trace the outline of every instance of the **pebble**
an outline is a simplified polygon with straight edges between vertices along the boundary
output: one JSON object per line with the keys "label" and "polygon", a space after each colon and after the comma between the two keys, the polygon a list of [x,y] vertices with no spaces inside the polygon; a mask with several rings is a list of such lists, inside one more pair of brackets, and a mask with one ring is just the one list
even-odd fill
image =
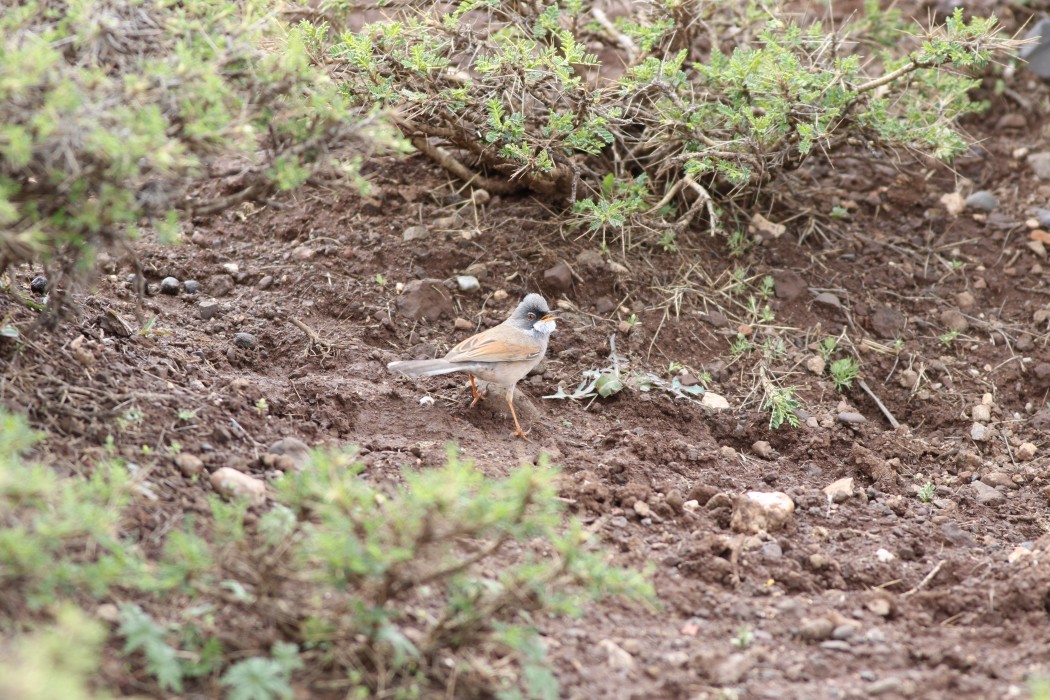
{"label": "pebble", "polygon": [[499,289],[492,293],[492,297],[493,301],[498,303],[506,300],[510,296],[504,289]]}
{"label": "pebble", "polygon": [[638,500],[633,504],[633,509],[640,518],[648,518],[651,514],[651,507],[644,501]]}
{"label": "pebble", "polygon": [[856,631],[852,624],[842,624],[835,627],[832,633],[832,638],[839,640],[846,640],[851,638],[855,635]]}
{"label": "pebble", "polygon": [[809,286],[806,280],[798,273],[794,271],[787,270],[785,271],[779,271],[773,274],[774,280],[774,293],[776,298],[790,301],[798,298],[806,292]]}
{"label": "pebble", "polygon": [[1015,484],[1010,475],[1004,472],[995,471],[987,474],[982,477],[980,481],[992,487],[1002,487],[1010,489],[1015,489],[1019,487]]}
{"label": "pebble", "polygon": [[756,455],[765,459],[770,458],[773,454],[773,447],[766,441],[760,441],[753,442],[752,449]]}
{"label": "pebble", "polygon": [[718,394],[708,391],[703,394],[701,401],[701,405],[712,410],[726,410],[730,408],[730,404],[726,398]]}
{"label": "pebble", "polygon": [[236,275],[240,270],[239,265],[233,261],[228,263],[224,263],[221,267],[224,272],[230,275]]}
{"label": "pebble", "polygon": [[[294,471],[300,471],[310,464],[310,450],[307,444],[295,437],[284,437],[271,444],[268,449],[268,454],[280,457],[285,457]],[[283,465],[279,465],[287,471],[287,466]]]}
{"label": "pebble", "polygon": [[809,618],[802,621],[799,631],[799,636],[805,640],[810,641],[822,641],[830,638],[835,628],[831,620],[825,617],[818,618]]}
{"label": "pebble", "polygon": [[214,472],[209,479],[214,489],[227,498],[246,498],[254,505],[260,505],[265,501],[266,489],[264,482],[256,478],[229,467],[222,467]]}
{"label": "pebble", "polygon": [[975,442],[981,442],[989,440],[989,432],[987,427],[980,423],[975,423],[971,426],[970,435],[971,439]]}
{"label": "pebble", "polygon": [[866,605],[867,609],[874,614],[880,617],[887,618],[892,612],[892,604],[886,597],[877,597],[867,601]]}
{"label": "pebble", "polygon": [[465,331],[470,331],[474,329],[474,325],[466,319],[461,318],[457,317],[454,322],[454,326],[456,330]]}
{"label": "pebble", "polygon": [[877,559],[882,563],[887,563],[892,561],[896,559],[896,555],[884,548],[877,549],[875,554]]}
{"label": "pebble", "polygon": [[265,290],[269,288],[273,285],[274,281],[273,276],[269,275],[265,275],[258,281],[256,285],[259,290]]}
{"label": "pebble", "polygon": [[827,650],[830,650],[846,652],[852,652],[852,647],[848,642],[841,640],[833,640],[835,639],[821,642],[820,647]]}
{"label": "pebble", "polygon": [[184,291],[188,294],[196,294],[200,291],[201,287],[200,283],[195,280],[186,280],[183,284]]}
{"label": "pebble", "polygon": [[993,211],[999,206],[999,202],[995,195],[988,191],[981,190],[973,193],[966,198],[965,202],[965,206],[970,209],[975,209],[983,211]]}
{"label": "pebble", "polygon": [[988,423],[991,419],[991,410],[990,406],[983,404],[978,404],[972,407],[971,412],[971,416],[973,421],[981,423]]}
{"label": "pebble", "polygon": [[30,288],[33,294],[42,295],[46,293],[48,288],[48,281],[46,277],[42,276],[37,276],[30,282]]}
{"label": "pebble", "polygon": [[973,307],[976,301],[975,296],[970,291],[962,291],[956,295],[956,303],[960,309],[969,309]]}
{"label": "pebble", "polygon": [[452,315],[453,309],[451,298],[441,281],[436,279],[412,280],[406,284],[402,294],[397,298],[396,303],[398,313],[414,320],[426,319],[432,321]]}
{"label": "pebble", "polygon": [[838,309],[842,309],[842,302],[837,296],[829,292],[823,292],[814,297],[814,303]]}
{"label": "pebble", "polygon": [[456,277],[456,283],[460,291],[467,293],[475,292],[480,289],[480,283],[476,276],[468,275],[461,275]]}
{"label": "pebble", "polygon": [[796,507],[790,496],[782,492],[760,492],[750,491],[734,499],[731,526],[734,531],[756,534],[761,531],[771,532],[785,525],[791,518]]}
{"label": "pebble", "polygon": [[208,321],[215,317],[219,310],[219,303],[215,301],[202,301],[198,303],[198,317],[204,321]]}
{"label": "pebble", "polygon": [[569,292],[572,287],[572,271],[564,261],[560,261],[552,267],[546,270],[543,274],[544,287],[550,290],[552,294],[563,294]]}
{"label": "pebble", "polygon": [[814,355],[807,358],[805,362],[806,370],[815,375],[819,376],[823,374],[826,368],[826,361],[820,355]]}
{"label": "pebble", "polygon": [[900,682],[897,678],[889,677],[879,680],[877,680],[868,685],[864,692],[871,696],[878,696],[890,693],[897,693],[901,686]]}
{"label": "pebble", "polygon": [[238,347],[249,350],[255,348],[256,340],[253,334],[243,332],[239,332],[234,335],[233,340],[233,344]]}
{"label": "pebble", "polygon": [[608,665],[615,670],[632,670],[635,665],[635,660],[629,653],[610,639],[604,639],[599,642],[597,646],[606,653]]}
{"label": "pebble", "polygon": [[980,481],[976,481],[969,485],[974,496],[978,503],[991,507],[996,507],[1002,505],[1006,499],[1004,495],[996,489]]}
{"label": "pebble", "polygon": [[402,238],[406,242],[425,239],[431,234],[425,226],[415,225],[407,228],[403,231]]}
{"label": "pebble", "polygon": [[1050,179],[1050,152],[1040,152],[1027,155],[1027,163],[1035,175],[1041,179]]}
{"label": "pebble", "polygon": [[146,288],[146,294],[149,296],[155,296],[160,293],[160,289],[159,285],[155,284],[148,284]]}
{"label": "pebble", "polygon": [[836,417],[839,422],[846,424],[860,424],[866,422],[866,417],[859,413],[850,411],[844,411],[838,413]]}
{"label": "pebble", "polygon": [[179,453],[174,460],[176,467],[185,475],[189,477],[200,473],[203,469],[203,462],[197,457],[188,453]]}
{"label": "pebble", "polygon": [[770,541],[763,543],[759,550],[763,556],[773,559],[780,559],[783,555],[783,550],[780,544],[775,541]]}
{"label": "pebble", "polygon": [[969,326],[969,322],[963,314],[958,309],[946,309],[940,316],[941,324],[948,329],[962,333],[968,330]]}
{"label": "pebble", "polygon": [[1037,446],[1030,442],[1024,442],[1017,448],[1016,455],[1016,460],[1023,462],[1031,460],[1037,454]]}
{"label": "pebble", "polygon": [[852,477],[846,477],[837,480],[825,487],[823,491],[830,501],[836,503],[842,503],[852,496],[854,485],[854,481]]}
{"label": "pebble", "polygon": [[180,282],[177,278],[170,276],[163,278],[160,284],[160,292],[167,295],[178,295],[180,288]]}

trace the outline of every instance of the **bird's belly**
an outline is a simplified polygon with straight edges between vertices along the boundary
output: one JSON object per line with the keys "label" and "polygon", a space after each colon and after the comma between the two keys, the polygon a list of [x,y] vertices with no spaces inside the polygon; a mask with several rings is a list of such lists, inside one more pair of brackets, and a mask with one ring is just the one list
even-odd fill
{"label": "bird's belly", "polygon": [[509,388],[513,387],[523,378],[538,364],[540,360],[530,360],[525,362],[501,363],[497,366],[480,368],[476,370],[472,370],[472,374],[479,379]]}

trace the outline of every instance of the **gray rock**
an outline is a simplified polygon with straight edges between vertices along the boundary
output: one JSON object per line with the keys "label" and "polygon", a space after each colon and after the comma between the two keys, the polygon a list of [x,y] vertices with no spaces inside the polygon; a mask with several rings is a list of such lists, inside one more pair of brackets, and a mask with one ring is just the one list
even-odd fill
{"label": "gray rock", "polygon": [[480,287],[480,283],[476,276],[468,275],[461,275],[456,277],[456,283],[460,291],[467,293],[476,292]]}
{"label": "gray rock", "polygon": [[265,290],[269,288],[273,285],[274,281],[273,276],[269,275],[264,275],[258,282],[256,286],[260,290]]}
{"label": "gray rock", "polygon": [[48,288],[48,281],[46,277],[42,276],[37,276],[30,282],[30,288],[33,294],[42,295],[46,293]]}
{"label": "gray rock", "polygon": [[233,340],[233,344],[238,347],[249,350],[254,348],[256,344],[256,340],[253,334],[243,332],[239,332],[234,335]]}
{"label": "gray rock", "polygon": [[831,620],[825,617],[811,618],[803,620],[799,629],[799,635],[802,639],[810,641],[822,641],[830,638],[835,628]]}
{"label": "gray rock", "polygon": [[1045,228],[1050,228],[1050,209],[1042,208],[1038,208],[1034,210],[1035,216],[1041,226]]}
{"label": "gray rock", "polygon": [[965,206],[970,209],[974,209],[984,211],[992,211],[999,207],[999,201],[991,192],[982,190],[973,193],[966,198],[965,202]]}
{"label": "gray rock", "polygon": [[160,290],[163,294],[172,295],[178,295],[180,290],[180,282],[177,278],[170,276],[163,278],[160,284]]}
{"label": "gray rock", "polygon": [[1050,77],[1050,19],[1042,19],[1033,26],[1025,36],[1026,40],[1037,40],[1033,43],[1023,46],[1018,50],[1018,55],[1027,62],[1025,67],[1042,77]]}
{"label": "gray rock", "polygon": [[951,330],[961,333],[968,331],[969,325],[968,319],[959,311],[955,309],[948,309],[941,313],[940,318],[942,325]]}
{"label": "gray rock", "polygon": [[866,422],[866,418],[862,414],[855,412],[844,411],[838,413],[836,417],[839,422],[846,424],[860,424]]}
{"label": "gray rock", "polygon": [[200,283],[195,280],[186,280],[183,284],[183,290],[188,294],[196,294],[200,291],[201,287]]}
{"label": "gray rock", "polygon": [[218,302],[213,300],[206,301],[202,301],[198,303],[198,316],[201,320],[206,321],[210,320],[215,317],[218,312],[220,307]]}
{"label": "gray rock", "polygon": [[1030,154],[1027,158],[1027,162],[1032,171],[1038,178],[1046,180],[1050,178],[1050,152],[1041,152]]}
{"label": "gray rock", "polygon": [[971,491],[978,503],[991,507],[997,507],[1005,503],[1006,499],[1004,495],[996,489],[980,481],[977,481],[970,484]]}
{"label": "gray rock", "polygon": [[572,276],[571,269],[564,261],[560,261],[552,267],[546,270],[543,275],[544,282],[544,286],[554,294],[562,294],[571,290],[572,286]]}
{"label": "gray rock", "polygon": [[988,440],[990,435],[989,430],[983,423],[972,423],[970,434],[971,439],[975,442],[983,442]]}
{"label": "gray rock", "polygon": [[402,294],[397,298],[396,305],[398,313],[414,320],[420,320],[425,319],[433,321],[446,316],[452,316],[454,311],[450,296],[440,280],[434,279],[412,280],[406,285]]}
{"label": "gray rock", "polygon": [[425,226],[417,225],[406,228],[403,232],[402,237],[405,242],[420,240],[428,238],[430,234],[429,230]]}
{"label": "gray rock", "polygon": [[814,303],[832,308],[839,309],[843,308],[842,302],[837,295],[827,292],[823,292],[814,297]]}
{"label": "gray rock", "polygon": [[808,289],[808,285],[805,279],[799,273],[789,270],[787,271],[778,271],[773,274],[774,282],[774,293],[776,298],[790,301],[800,297]]}
{"label": "gray rock", "polygon": [[852,625],[848,624],[843,624],[835,627],[832,633],[832,639],[843,640],[847,640],[853,637],[856,631]]}
{"label": "gray rock", "polygon": [[193,476],[200,473],[203,469],[203,462],[197,457],[188,453],[179,453],[175,458],[175,464],[182,473],[187,476]]}
{"label": "gray rock", "polygon": [[991,410],[990,406],[983,404],[978,404],[972,407],[971,414],[973,421],[983,423],[988,423],[991,419]]}

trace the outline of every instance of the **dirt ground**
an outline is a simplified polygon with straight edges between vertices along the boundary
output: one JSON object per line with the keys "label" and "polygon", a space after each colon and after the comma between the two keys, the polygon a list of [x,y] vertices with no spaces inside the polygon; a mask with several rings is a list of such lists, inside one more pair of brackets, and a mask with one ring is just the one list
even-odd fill
{"label": "dirt ground", "polygon": [[[949,169],[902,161],[841,158],[831,164],[815,161],[782,184],[783,197],[759,213],[787,227],[734,256],[724,240],[697,229],[679,240],[677,253],[642,243],[627,253],[566,228],[557,211],[532,198],[475,197],[420,157],[369,163],[370,195],[311,190],[275,203],[193,223],[182,246],[134,245],[149,286],[169,276],[201,283],[197,294],[148,292],[141,305],[128,277],[136,272],[131,256],[102,256],[103,277],[74,297],[80,312],[73,324],[34,336],[20,352],[5,344],[0,400],[51,433],[45,449],[58,463],[88,465],[118,418],[126,418],[117,443],[132,458],[176,440],[210,470],[229,465],[265,478],[258,457],[273,440],[294,435],[312,445],[361,445],[370,480],[398,480],[404,470],[438,466],[451,439],[491,475],[547,453],[566,473],[561,494],[619,566],[650,567],[662,609],[603,602],[581,618],[540,621],[566,698],[1026,698],[1029,677],[1050,675],[1050,453],[1045,436],[1050,423],[1050,286],[1038,214],[1050,201],[1050,186],[1028,156],[1050,150],[1046,127],[1047,88],[1030,74],[1018,73],[1004,97],[987,90],[991,110],[966,126],[980,145]],[[519,385],[520,414],[530,439],[516,440],[497,400],[472,411],[465,376],[411,381],[386,372],[391,360],[435,356],[476,330],[497,323],[529,291],[540,291],[566,308],[541,371]],[[584,371],[609,366],[611,335],[624,365],[670,378],[671,364],[730,403],[720,412],[660,390],[578,402],[541,398],[578,385]],[[796,512],[783,529],[758,535],[737,534],[730,526],[734,498],[747,491],[781,491],[792,497]],[[159,499],[149,511],[157,530],[204,500],[208,480],[192,481],[159,457],[148,482]],[[828,375],[811,371],[819,340],[840,336],[836,358],[856,352],[865,384],[838,393]],[[772,430],[762,405],[762,365],[770,379],[798,390],[802,426]],[[412,319],[399,299],[400,286],[422,278],[440,280],[451,307],[441,318]],[[992,192],[995,208],[952,211],[951,193]],[[748,296],[760,300],[764,276],[775,279],[770,321],[748,315]],[[849,476],[854,488],[842,502],[831,502],[822,489]],[[730,346],[743,329],[756,348],[734,356]],[[480,290],[460,292],[455,277],[477,276]],[[19,279],[28,294],[37,270],[25,270]],[[217,302],[212,319],[202,320],[201,302]],[[784,347],[764,354],[761,345],[779,337]],[[123,338],[112,311],[135,331]],[[848,219],[828,217],[832,205],[849,211]],[[4,300],[4,314],[27,315]],[[572,276],[549,271],[563,261]],[[412,225],[423,238],[402,238]]]}

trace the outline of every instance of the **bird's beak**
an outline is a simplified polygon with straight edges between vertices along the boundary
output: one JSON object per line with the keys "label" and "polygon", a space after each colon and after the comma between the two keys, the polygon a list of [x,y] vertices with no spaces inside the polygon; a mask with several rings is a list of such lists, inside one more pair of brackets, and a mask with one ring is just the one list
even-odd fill
{"label": "bird's beak", "polygon": [[561,309],[554,309],[547,311],[549,312],[540,319],[544,321],[556,320],[556,316],[561,313]]}

